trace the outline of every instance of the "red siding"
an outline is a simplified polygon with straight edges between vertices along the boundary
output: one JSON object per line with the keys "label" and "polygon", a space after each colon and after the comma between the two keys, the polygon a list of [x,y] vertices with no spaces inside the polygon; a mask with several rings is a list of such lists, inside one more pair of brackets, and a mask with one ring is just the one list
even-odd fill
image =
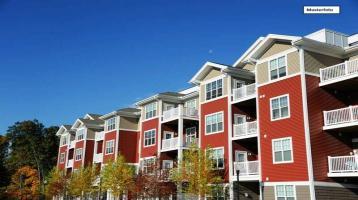
{"label": "red siding", "polygon": [[83,154],[84,154],[85,149],[84,148],[84,140],[80,140],[82,141],[77,141],[75,145],[74,154],[74,169],[77,169],[81,167],[82,165],[82,161],[84,158],[84,157],[82,154],[82,159],[77,161],[75,160],[76,152],[75,154],[76,150],[76,149],[81,148],[83,148]]}
{"label": "red siding", "polygon": [[[205,148],[209,147],[213,148],[218,147],[224,147],[225,172],[225,180],[229,180],[229,174],[228,172],[229,168],[228,157],[229,153],[228,148],[228,121],[227,117],[228,113],[228,101],[227,97],[219,99],[203,104],[201,104],[201,118],[200,123],[201,131],[200,129],[201,138],[200,136],[201,142],[201,148]],[[223,111],[224,125],[223,123],[224,128],[224,132],[209,135],[205,135],[205,115],[212,114],[218,112],[220,112]]]}
{"label": "red siding", "polygon": [[139,133],[135,131],[126,131],[120,130],[119,133],[119,150],[120,152],[125,158],[128,163],[137,163],[138,145],[139,141],[137,140],[138,136]]}
{"label": "red siding", "polygon": [[[143,143],[139,145],[141,145],[141,157],[144,157],[157,156],[158,148],[158,141],[159,143],[158,132],[159,118],[155,118],[147,121],[143,122],[142,121],[142,125],[141,138],[142,138],[141,143]],[[147,147],[144,147],[144,132],[155,128],[156,132],[156,141],[155,145]]]}
{"label": "red siding", "polygon": [[[297,76],[259,87],[258,92],[258,96],[265,95],[264,97],[259,99],[260,134],[262,170],[262,181],[308,181],[307,160],[305,142],[305,137],[303,116],[302,93],[300,75]],[[293,151],[293,163],[281,164],[273,164],[272,147],[272,139],[282,138],[285,137],[292,137]],[[290,112],[290,118],[275,121],[271,121],[270,112],[270,98],[286,94],[289,94]]]}
{"label": "red siding", "polygon": [[106,156],[106,142],[112,140],[114,140],[114,149],[116,149],[117,144],[116,139],[117,131],[116,130],[109,132],[105,133],[103,144],[103,163],[105,163],[109,161],[110,160],[114,160],[115,158],[115,154],[114,152],[111,154],[107,154]]}
{"label": "red siding", "polygon": [[85,161],[84,161],[85,166],[90,165],[91,165],[93,161],[94,147],[94,140],[86,140],[85,155],[85,159],[84,157]]}
{"label": "red siding", "polygon": [[[58,162],[58,163],[57,167],[62,170],[66,168],[65,167],[67,160],[67,147],[69,146],[65,145],[60,147],[59,147]],[[65,153],[65,159],[63,163],[60,163],[60,157],[61,153]]]}
{"label": "red siding", "polygon": [[[314,173],[315,181],[330,181],[330,178],[327,177],[328,169],[328,156],[350,155],[348,154],[352,150],[348,142],[344,142],[344,135],[340,136],[336,133],[330,133],[323,131],[323,111],[333,110],[338,108],[345,107],[344,103],[340,101],[334,96],[330,93],[323,89],[319,87],[319,77],[316,77],[307,75],[306,78],[308,105],[309,120],[311,141],[311,145],[313,165],[313,169]],[[324,103],[321,101],[324,100]]]}

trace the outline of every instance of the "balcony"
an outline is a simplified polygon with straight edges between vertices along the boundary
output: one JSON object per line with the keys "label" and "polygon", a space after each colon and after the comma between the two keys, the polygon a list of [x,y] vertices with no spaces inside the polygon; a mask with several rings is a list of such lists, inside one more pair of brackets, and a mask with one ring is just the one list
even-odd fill
{"label": "balcony", "polygon": [[256,96],[256,85],[254,82],[253,84],[247,85],[241,86],[243,87],[233,89],[232,94],[232,103],[236,103],[244,101],[255,98]]}
{"label": "balcony", "polygon": [[347,130],[351,129],[355,126],[358,126],[358,106],[349,106],[349,107],[328,111],[323,111],[324,117],[324,125],[323,129],[325,130],[336,129],[347,129]]}
{"label": "balcony", "polygon": [[184,143],[184,147],[188,148],[192,146],[192,145],[197,146],[199,141],[198,138],[190,137],[186,138],[186,139]]}
{"label": "balcony", "polygon": [[95,153],[93,158],[93,162],[96,163],[102,163],[103,161],[103,153],[99,153],[97,154]]}
{"label": "balcony", "polygon": [[72,141],[71,140],[68,146],[69,149],[71,149],[75,148],[75,144],[76,144],[75,140]]}
{"label": "balcony", "polygon": [[257,121],[253,121],[251,122],[247,122],[240,124],[234,124],[233,127],[233,138],[234,140],[238,139],[242,139],[254,137],[257,137]]}
{"label": "balcony", "polygon": [[358,155],[353,155],[351,156],[344,156],[328,157],[328,161],[329,171],[328,176],[331,177],[358,177]]}
{"label": "balcony", "polygon": [[344,61],[346,62],[342,63],[325,68],[320,69],[320,86],[325,86],[331,84],[345,81],[349,80],[353,80],[353,79],[358,77],[358,59],[350,61]]}
{"label": "balcony", "polygon": [[239,170],[239,180],[242,181],[250,181],[259,180],[259,161],[255,160],[257,161],[236,162],[234,162],[234,176],[237,176],[236,171],[237,170]]}
{"label": "balcony", "polygon": [[161,146],[162,151],[168,151],[173,150],[179,147],[179,139],[178,137],[174,137],[174,138],[167,139],[163,139],[162,142],[162,148]]}
{"label": "balcony", "polygon": [[104,132],[103,131],[101,132],[96,132],[95,135],[95,141],[99,141],[104,140]]}
{"label": "balcony", "polygon": [[67,162],[66,168],[73,168],[73,159],[69,159]]}
{"label": "balcony", "polygon": [[185,107],[181,108],[180,107],[176,107],[169,110],[163,111],[162,120],[164,122],[165,122],[177,119],[180,117],[186,118],[189,119],[193,119],[197,120],[198,118],[198,110],[194,108],[189,108]]}

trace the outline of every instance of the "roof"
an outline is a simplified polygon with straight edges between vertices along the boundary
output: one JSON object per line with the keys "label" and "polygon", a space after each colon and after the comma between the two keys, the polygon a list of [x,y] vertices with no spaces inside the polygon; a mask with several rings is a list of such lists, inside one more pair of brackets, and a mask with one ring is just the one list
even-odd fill
{"label": "roof", "polygon": [[117,110],[116,110],[101,116],[100,119],[105,120],[117,115],[121,116],[130,117],[139,118],[141,110],[136,108],[122,108]]}
{"label": "roof", "polygon": [[71,131],[71,125],[61,125],[59,129],[56,133],[57,136],[59,136],[66,133],[70,133]]}
{"label": "roof", "polygon": [[221,64],[213,62],[206,62],[199,70],[191,79],[189,82],[193,84],[198,84],[204,77],[212,68],[216,68],[220,70],[222,70],[229,67],[228,65]]}

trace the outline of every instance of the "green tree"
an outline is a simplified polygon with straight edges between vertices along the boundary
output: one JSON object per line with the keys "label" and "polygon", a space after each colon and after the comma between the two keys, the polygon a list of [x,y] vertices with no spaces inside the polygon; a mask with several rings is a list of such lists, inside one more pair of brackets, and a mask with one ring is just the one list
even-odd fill
{"label": "green tree", "polygon": [[94,165],[90,165],[92,166],[83,167],[73,172],[68,184],[68,191],[70,195],[74,197],[78,197],[82,199],[91,195],[97,191],[97,189],[94,185],[98,177],[96,168]]}
{"label": "green tree", "polygon": [[101,173],[102,181],[101,179],[102,187],[105,190],[111,191],[111,192],[116,199],[120,199],[125,193],[130,191],[133,189],[134,185],[134,175],[135,171],[134,167],[127,164],[124,157],[120,154],[115,161],[111,161],[105,165],[102,172]]}
{"label": "green tree", "polygon": [[213,168],[212,151],[208,148],[204,150],[194,146],[193,146],[188,150],[184,151],[182,160],[179,164],[177,168],[173,168],[171,172],[171,179],[177,184],[178,188],[182,188],[182,192],[187,193],[191,195],[199,196],[199,198],[205,198],[205,195],[211,195],[213,191],[213,185],[217,185],[223,182],[221,177],[218,173],[218,171]]}
{"label": "green tree", "polygon": [[47,178],[47,183],[45,192],[46,196],[48,199],[52,199],[52,197],[60,196],[64,196],[66,195],[67,187],[67,178],[65,172],[66,171],[60,170],[56,167],[54,167],[50,172]]}

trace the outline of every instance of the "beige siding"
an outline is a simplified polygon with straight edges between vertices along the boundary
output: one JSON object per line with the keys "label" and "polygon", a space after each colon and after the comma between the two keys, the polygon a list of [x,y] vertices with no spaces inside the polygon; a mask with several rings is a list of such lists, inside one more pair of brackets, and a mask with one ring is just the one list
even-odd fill
{"label": "beige siding", "polygon": [[252,71],[255,69],[255,65],[248,63],[244,65],[243,68],[244,69]]}
{"label": "beige siding", "polygon": [[289,49],[293,47],[289,44],[287,43],[277,42],[275,43],[270,47],[268,49],[260,58],[261,59],[263,59],[271,56],[284,51]]}
{"label": "beige siding", "polygon": [[261,84],[265,83],[269,81],[268,76],[269,75],[268,68],[268,62],[264,62],[264,63],[259,64],[256,71],[257,73],[257,83],[260,84]]}
{"label": "beige siding", "polygon": [[296,200],[309,200],[310,198],[310,191],[309,186],[296,186],[296,196],[297,196]]}
{"label": "beige siding", "polygon": [[263,191],[263,199],[266,200],[275,200],[275,197],[274,186],[264,186]]}
{"label": "beige siding", "polygon": [[123,117],[120,117],[120,123],[119,128],[122,129],[127,129],[138,130],[138,119],[134,118],[126,117],[121,116]]}
{"label": "beige siding", "polygon": [[305,51],[304,56],[304,63],[306,72],[314,73],[319,74],[319,69],[322,68],[330,66],[343,62],[343,60],[338,58],[333,57],[312,52],[308,51]]}
{"label": "beige siding", "polygon": [[[199,94],[200,102],[205,102],[206,90],[205,85],[206,84],[202,83],[200,85],[200,90]],[[227,95],[228,91],[228,80],[230,80],[226,77],[224,77],[223,80],[223,96]]]}
{"label": "beige siding", "polygon": [[211,79],[219,76],[222,75],[221,71],[217,69],[212,69],[203,79],[203,81]]}
{"label": "beige siding", "polygon": [[87,129],[87,139],[95,139],[95,131],[91,129]]}
{"label": "beige siding", "polygon": [[353,60],[358,59],[358,55],[357,55],[350,57],[349,60]]}

